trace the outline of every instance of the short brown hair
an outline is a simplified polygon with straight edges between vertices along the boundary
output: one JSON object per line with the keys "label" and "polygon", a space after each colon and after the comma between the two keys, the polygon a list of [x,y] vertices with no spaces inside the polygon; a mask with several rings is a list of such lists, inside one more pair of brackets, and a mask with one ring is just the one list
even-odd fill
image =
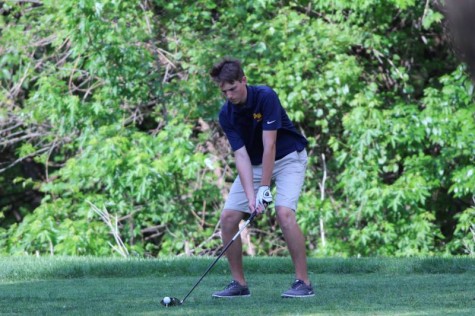
{"label": "short brown hair", "polygon": [[210,75],[215,82],[220,84],[221,83],[232,83],[236,81],[241,81],[244,76],[244,73],[241,64],[241,62],[237,59],[226,57],[221,61],[213,66],[210,72]]}

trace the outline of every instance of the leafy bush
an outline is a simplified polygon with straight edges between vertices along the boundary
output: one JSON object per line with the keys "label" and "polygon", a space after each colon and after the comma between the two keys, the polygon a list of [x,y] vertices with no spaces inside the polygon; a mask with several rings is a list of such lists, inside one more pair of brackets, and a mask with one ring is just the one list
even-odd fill
{"label": "leafy bush", "polygon": [[[22,164],[32,157],[45,175],[41,180],[19,174],[18,180],[42,195],[43,201],[33,212],[25,208],[18,222],[11,217],[0,233],[8,237],[2,243],[3,253],[111,254],[112,234],[92,210],[89,202],[117,217],[121,238],[135,255],[156,255],[214,253],[220,247],[218,221],[222,201],[234,176],[233,158],[215,119],[222,100],[206,72],[217,59],[229,55],[242,59],[249,83],[272,85],[293,120],[310,141],[307,179],[297,214],[312,256],[405,256],[473,253],[475,125],[473,117],[473,86],[445,43],[441,23],[443,16],[427,3],[409,0],[379,1],[374,0],[304,1],[172,1],[75,1],[45,1],[41,4],[4,2],[3,6],[0,68],[2,133],[8,166]],[[286,255],[286,250],[273,215],[259,219],[250,241],[258,245],[257,254]],[[11,177],[0,179],[12,192]]]}

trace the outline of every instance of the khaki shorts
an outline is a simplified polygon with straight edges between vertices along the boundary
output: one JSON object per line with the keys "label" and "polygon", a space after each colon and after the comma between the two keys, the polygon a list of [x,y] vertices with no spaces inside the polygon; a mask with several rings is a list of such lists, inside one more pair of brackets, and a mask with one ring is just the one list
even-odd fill
{"label": "khaki shorts", "polygon": [[[297,208],[298,201],[304,181],[307,162],[307,153],[305,149],[300,152],[295,151],[274,162],[275,163],[272,178],[272,182],[276,187],[276,193],[274,196],[274,206],[282,206],[287,207],[295,211]],[[238,175],[231,187],[229,194],[224,206],[224,210],[232,210],[250,213],[246,196]],[[253,179],[255,192],[260,185],[262,174],[262,165],[253,166]]]}

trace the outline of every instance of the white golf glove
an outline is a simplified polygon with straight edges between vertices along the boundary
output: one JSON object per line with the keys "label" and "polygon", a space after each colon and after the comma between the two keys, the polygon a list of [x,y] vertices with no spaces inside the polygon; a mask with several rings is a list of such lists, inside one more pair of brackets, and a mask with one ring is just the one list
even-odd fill
{"label": "white golf glove", "polygon": [[271,204],[273,199],[269,186],[267,186],[263,185],[265,186],[260,186],[258,189],[256,197],[256,208],[257,208],[261,205],[262,205],[264,209],[267,205]]}

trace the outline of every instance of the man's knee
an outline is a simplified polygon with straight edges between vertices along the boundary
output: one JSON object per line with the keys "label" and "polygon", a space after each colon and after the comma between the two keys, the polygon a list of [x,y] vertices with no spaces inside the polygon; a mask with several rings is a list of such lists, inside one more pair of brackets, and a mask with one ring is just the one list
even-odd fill
{"label": "man's knee", "polygon": [[296,222],[296,218],[295,213],[292,209],[285,207],[280,206],[276,208],[277,218],[280,226],[282,230],[290,229],[294,227],[297,223]]}
{"label": "man's knee", "polygon": [[223,210],[220,217],[221,227],[223,231],[232,231],[236,229],[239,225],[240,221],[243,219],[244,215],[242,212],[229,210]]}

